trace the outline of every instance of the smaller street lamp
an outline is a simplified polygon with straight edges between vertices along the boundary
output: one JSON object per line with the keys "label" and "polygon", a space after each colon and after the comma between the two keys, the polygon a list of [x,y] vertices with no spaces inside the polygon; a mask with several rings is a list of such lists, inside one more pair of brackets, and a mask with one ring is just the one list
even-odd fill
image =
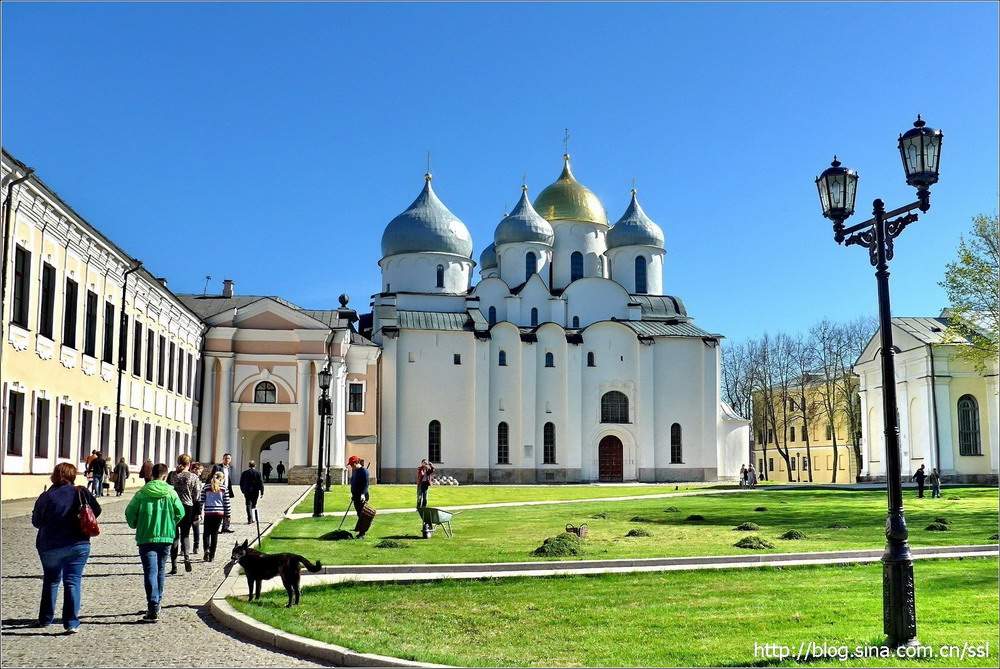
{"label": "smaller street lamp", "polygon": [[326,417],[331,413],[330,399],[328,393],[333,376],[328,363],[318,374],[318,381],[321,393],[318,403],[318,408],[320,419],[320,439],[318,451],[318,458],[317,475],[315,491],[313,517],[319,517],[323,516],[324,508],[323,473],[324,463],[324,441]]}
{"label": "smaller street lamp", "polygon": [[815,179],[821,202],[823,216],[834,221],[835,238],[838,244],[843,241],[843,222],[854,214],[857,188],[859,177],[856,171],[843,167],[835,155],[830,167],[822,172],[820,176]]}
{"label": "smaller street lamp", "polygon": [[327,462],[325,484],[325,489],[328,493],[331,489],[332,481],[331,471],[332,473],[332,450],[333,436],[332,432],[333,418],[332,411],[325,416],[325,424],[324,428],[327,433],[327,447],[326,458]]}

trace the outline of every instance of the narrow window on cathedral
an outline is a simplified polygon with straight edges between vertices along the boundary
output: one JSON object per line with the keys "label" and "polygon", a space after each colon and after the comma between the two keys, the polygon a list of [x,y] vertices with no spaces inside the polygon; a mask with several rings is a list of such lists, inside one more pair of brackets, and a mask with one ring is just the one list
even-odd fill
{"label": "narrow window on cathedral", "polygon": [[461,354],[453,354],[453,364],[456,365],[461,365]]}
{"label": "narrow window on cathedral", "polygon": [[500,350],[498,354],[498,366],[507,366],[507,356],[505,350]]}
{"label": "narrow window on cathedral", "polygon": [[437,265],[436,272],[436,287],[440,288],[444,288],[444,269],[443,265]]}
{"label": "narrow window on cathedral", "polygon": [[587,357],[587,367],[596,367],[595,353],[591,352],[588,352]]}
{"label": "narrow window on cathedral", "polygon": [[507,422],[502,422],[498,424],[497,435],[497,464],[509,464],[509,430]]}
{"label": "narrow window on cathedral", "polygon": [[531,326],[538,326],[538,308],[532,308],[530,314],[530,322]]}
{"label": "narrow window on cathedral", "polygon": [[490,306],[488,312],[488,320],[490,326],[494,326],[497,321],[497,314],[496,307]]}
{"label": "narrow window on cathedral", "polygon": [[434,420],[429,423],[428,432],[428,459],[433,463],[441,463],[441,426],[439,421]]}
{"label": "narrow window on cathedral", "polygon": [[572,320],[572,327],[575,328],[579,328],[580,326],[580,320],[578,316],[574,316]]}
{"label": "narrow window on cathedral", "polygon": [[545,367],[551,368],[555,367],[554,362],[554,355],[550,352],[545,353]]}
{"label": "narrow window on cathedral", "polygon": [[571,254],[571,281],[575,281],[583,277],[583,256],[581,252],[578,251]]}
{"label": "narrow window on cathedral", "polygon": [[670,435],[671,451],[671,464],[678,464],[682,463],[682,436],[681,427],[678,423],[674,423],[671,427]]}
{"label": "narrow window on cathedral", "polygon": [[553,423],[549,422],[544,424],[543,433],[543,464],[556,464],[556,446],[555,427]]}
{"label": "narrow window on cathedral", "polygon": [[640,256],[635,258],[635,293],[647,293],[647,283],[646,260],[644,257]]}
{"label": "narrow window on cathedral", "polygon": [[526,268],[525,281],[529,280],[533,274],[537,273],[537,255],[533,252],[529,251],[526,256]]}

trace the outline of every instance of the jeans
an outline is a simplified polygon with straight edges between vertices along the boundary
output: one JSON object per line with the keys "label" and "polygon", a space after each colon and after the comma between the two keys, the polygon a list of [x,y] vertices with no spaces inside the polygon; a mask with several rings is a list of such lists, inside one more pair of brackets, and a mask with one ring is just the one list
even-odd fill
{"label": "jeans", "polygon": [[426,482],[422,482],[418,484],[417,501],[417,508],[426,507],[428,502],[428,493],[430,484]]}
{"label": "jeans", "polygon": [[175,565],[179,550],[183,556],[186,563],[189,559],[189,539],[191,530],[197,516],[198,510],[197,506],[190,506],[184,505],[185,513],[178,526],[176,536],[171,548],[171,564]]}
{"label": "jeans", "polygon": [[138,546],[143,569],[145,590],[148,604],[159,605],[165,589],[166,571],[166,565],[171,547],[171,543],[146,543]]}
{"label": "jeans", "polygon": [[941,498],[941,493],[940,482],[930,484],[932,485],[932,498]]}
{"label": "jeans", "polygon": [[64,594],[62,615],[64,628],[70,630],[80,626],[79,615],[81,596],[82,575],[91,550],[89,541],[38,552],[43,569],[43,581],[38,620],[41,624],[47,625],[53,623],[55,606],[61,581],[64,588]]}
{"label": "jeans", "polygon": [[219,531],[224,519],[222,515],[214,515],[206,514],[204,517],[204,526],[203,549],[210,559],[214,558],[217,546]]}

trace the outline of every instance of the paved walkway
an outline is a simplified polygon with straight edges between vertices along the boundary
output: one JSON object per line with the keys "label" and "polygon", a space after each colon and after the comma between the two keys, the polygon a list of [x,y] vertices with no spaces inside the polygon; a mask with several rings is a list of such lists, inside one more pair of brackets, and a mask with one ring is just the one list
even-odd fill
{"label": "paved walkway", "polygon": [[[84,574],[80,634],[66,637],[59,622],[44,630],[27,627],[37,618],[42,573],[34,545],[36,532],[30,523],[30,504],[16,503],[22,515],[8,516],[8,503],[4,503],[0,560],[3,662],[4,667],[129,666],[178,667],[290,667],[322,665],[248,640],[217,624],[205,605],[225,579],[223,569],[235,541],[256,537],[256,528],[237,521],[243,516],[243,501],[238,491],[233,501],[235,534],[222,534],[215,563],[206,564],[196,557],[193,573],[168,577],[161,622],[154,626],[138,622],[145,608],[142,572],[132,532],[123,519],[124,503],[131,497],[102,497],[101,535],[92,541],[92,553]],[[307,486],[270,485],[259,506],[262,531],[307,490]],[[56,614],[61,610],[61,592]]]}

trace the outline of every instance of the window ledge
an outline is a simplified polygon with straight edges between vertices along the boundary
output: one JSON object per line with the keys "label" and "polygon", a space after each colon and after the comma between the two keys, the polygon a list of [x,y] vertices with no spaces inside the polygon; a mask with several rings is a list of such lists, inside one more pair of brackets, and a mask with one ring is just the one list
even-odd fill
{"label": "window ledge", "polygon": [[67,368],[74,368],[77,366],[79,354],[77,350],[71,347],[62,344],[60,351],[60,362]]}
{"label": "window ledge", "polygon": [[14,349],[20,351],[26,351],[29,345],[29,331],[25,328],[11,321],[8,330],[8,340]]}

